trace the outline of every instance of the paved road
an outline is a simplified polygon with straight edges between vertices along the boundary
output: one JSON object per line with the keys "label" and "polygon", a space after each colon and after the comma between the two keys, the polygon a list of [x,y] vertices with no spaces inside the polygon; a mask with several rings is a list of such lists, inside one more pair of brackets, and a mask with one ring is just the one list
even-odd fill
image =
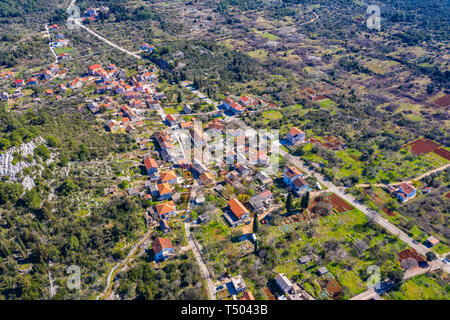
{"label": "paved road", "polygon": [[365,206],[356,202],[356,200],[351,194],[345,193],[345,188],[340,188],[335,185],[329,181],[325,181],[324,177],[318,173],[313,173],[308,167],[307,168],[299,158],[289,154],[287,152],[280,148],[281,154],[287,159],[288,159],[306,173],[310,175],[315,176],[319,182],[326,186],[329,190],[345,200],[350,203],[365,214],[369,218],[392,234],[399,237],[399,238],[413,248],[418,252],[422,254],[426,254],[430,250],[421,244],[417,243],[405,233],[385,219],[381,217],[378,213],[373,211],[369,209]]}
{"label": "paved road", "polygon": [[[137,59],[143,59],[141,56],[122,47],[110,41],[102,36],[96,32],[83,25],[81,19],[79,18],[75,18],[71,20],[80,27],[84,29],[86,31],[112,47],[115,48],[120,51]],[[76,0],[73,0],[71,4],[69,6],[68,11],[71,11],[71,7],[75,5]]]}

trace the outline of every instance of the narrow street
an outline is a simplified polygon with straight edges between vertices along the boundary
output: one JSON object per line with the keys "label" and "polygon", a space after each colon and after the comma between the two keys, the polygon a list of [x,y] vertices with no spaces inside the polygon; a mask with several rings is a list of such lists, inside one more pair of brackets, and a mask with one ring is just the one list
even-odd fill
{"label": "narrow street", "polygon": [[[192,237],[190,229],[192,224],[185,219],[185,231],[186,235],[189,245],[190,249],[192,249],[195,259],[196,259],[205,280],[206,280],[208,288],[208,295],[211,300],[216,300],[216,292],[214,284],[209,271],[203,259],[195,242]],[[192,188],[191,192],[190,201],[187,208],[186,213],[187,218],[191,210],[192,202],[195,197],[196,193],[196,188],[199,186],[197,182],[195,182]]]}

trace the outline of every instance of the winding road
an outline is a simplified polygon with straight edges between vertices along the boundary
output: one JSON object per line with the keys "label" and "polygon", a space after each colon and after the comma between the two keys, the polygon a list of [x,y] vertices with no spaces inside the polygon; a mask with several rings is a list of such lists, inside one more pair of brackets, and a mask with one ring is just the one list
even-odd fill
{"label": "winding road", "polygon": [[105,299],[109,298],[112,282],[113,276],[117,275],[117,274],[116,270],[120,269],[124,267],[129,263],[136,253],[139,247],[146,241],[147,241],[153,231],[153,229],[151,229],[147,231],[147,232],[132,248],[126,258],[120,262],[115,265],[110,271],[107,277],[107,281],[106,286],[104,290],[100,295],[96,297],[96,300]]}

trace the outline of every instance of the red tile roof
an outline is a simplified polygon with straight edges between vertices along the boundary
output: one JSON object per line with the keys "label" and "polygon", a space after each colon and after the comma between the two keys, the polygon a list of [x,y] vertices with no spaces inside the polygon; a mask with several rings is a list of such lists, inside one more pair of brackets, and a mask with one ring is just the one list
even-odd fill
{"label": "red tile roof", "polygon": [[89,68],[90,71],[94,71],[102,68],[101,67],[99,64],[93,64],[95,65],[91,65]]}
{"label": "red tile roof", "polygon": [[171,240],[168,238],[158,238],[153,242],[152,246],[155,253],[156,255],[164,249],[167,249],[172,248],[173,250],[173,246]]}
{"label": "red tile roof", "polygon": [[144,160],[144,164],[147,170],[151,169],[152,168],[156,168],[157,170],[158,166],[156,160],[153,158],[147,158],[145,159]]}
{"label": "red tile roof", "polygon": [[161,183],[157,185],[158,191],[160,195],[163,195],[171,193],[171,189],[169,184],[167,183]]}
{"label": "red tile roof", "polygon": [[236,198],[234,198],[230,200],[229,199],[228,204],[229,206],[234,215],[239,219],[244,215],[249,213],[249,212],[245,206]]}
{"label": "red tile roof", "polygon": [[297,168],[292,166],[288,166],[286,171],[285,174],[288,178],[293,179],[295,177],[299,175],[302,175],[302,172],[298,169]]}
{"label": "red tile roof", "polygon": [[289,130],[289,134],[293,136],[301,134],[303,134],[305,133],[301,130],[295,127],[292,127],[290,131]]}
{"label": "red tile roof", "polygon": [[167,214],[167,213],[175,211],[175,205],[173,201],[166,201],[168,202],[161,203],[156,205],[156,210],[158,214],[159,215],[161,216]]}
{"label": "red tile roof", "polygon": [[168,170],[170,171],[163,172],[160,174],[160,178],[162,182],[167,182],[172,180],[177,179],[177,178],[176,174],[174,170]]}
{"label": "red tile roof", "polygon": [[415,188],[410,185],[406,183],[402,183],[401,186],[402,191],[406,194],[408,195],[409,194],[415,190]]}

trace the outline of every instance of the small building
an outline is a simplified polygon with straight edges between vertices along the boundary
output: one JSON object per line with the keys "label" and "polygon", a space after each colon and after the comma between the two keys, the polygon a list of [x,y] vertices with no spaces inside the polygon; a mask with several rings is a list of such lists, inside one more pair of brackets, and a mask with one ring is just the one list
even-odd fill
{"label": "small building", "polygon": [[328,271],[326,267],[322,267],[317,270],[317,275],[320,276],[324,275],[328,273]]}
{"label": "small building", "polygon": [[270,190],[266,190],[250,198],[249,203],[254,211],[261,213],[265,212],[270,206],[273,202],[273,196],[271,191]]}
{"label": "small building", "polygon": [[211,219],[209,215],[207,214],[203,214],[198,217],[198,223],[203,224],[208,224]]}
{"label": "small building", "polygon": [[139,195],[139,190],[136,188],[129,188],[128,191],[128,195],[130,196],[134,196]]}
{"label": "small building", "polygon": [[257,181],[259,181],[261,184],[266,185],[271,184],[273,181],[270,177],[265,171],[261,170],[255,177]]}
{"label": "small building", "polygon": [[234,198],[227,202],[230,210],[230,214],[225,214],[225,218],[232,226],[236,226],[241,224],[250,217],[250,214],[248,210],[237,198]]}
{"label": "small building", "polygon": [[289,140],[290,141],[292,145],[297,145],[302,143],[305,142],[305,133],[301,130],[295,127],[292,127],[290,131],[288,132],[287,136],[287,140]]}
{"label": "small building", "polygon": [[404,202],[412,198],[416,195],[417,190],[413,186],[408,183],[402,183],[398,190],[397,191],[396,195],[398,199],[402,202]]}
{"label": "small building", "polygon": [[100,113],[100,109],[98,103],[90,101],[89,101],[87,105],[88,109],[94,114],[98,113],[99,111]]}
{"label": "small building", "polygon": [[439,243],[439,239],[436,238],[432,236],[431,236],[427,238],[426,243],[428,246],[432,247]]}
{"label": "small building", "polygon": [[172,216],[175,216],[176,214],[176,207],[173,201],[166,201],[168,202],[161,203],[156,205],[156,211],[158,215],[161,219],[166,219]]}
{"label": "small building", "polygon": [[166,183],[173,184],[177,183],[177,176],[174,170],[168,170],[170,171],[162,172],[160,174],[160,180],[162,183]]}
{"label": "small building", "polygon": [[9,101],[9,94],[6,92],[2,92],[0,95],[0,101]]}
{"label": "small building", "polygon": [[238,276],[231,277],[231,281],[234,289],[236,293],[239,293],[244,291],[245,289],[246,291],[246,285],[243,279],[239,274]]}
{"label": "small building", "polygon": [[303,256],[299,258],[298,259],[299,264],[304,265],[302,264],[306,264],[308,263],[312,261],[310,260],[312,260],[310,255],[306,255],[304,256]]}
{"label": "small building", "polygon": [[159,167],[158,166],[157,161],[153,158],[152,158],[149,157],[144,159],[144,164],[146,168],[147,174],[149,175],[153,174],[157,172]]}
{"label": "small building", "polygon": [[204,196],[197,196],[194,201],[195,204],[198,205],[204,204],[206,200]]}
{"label": "small building", "polygon": [[292,292],[293,286],[293,285],[289,279],[283,273],[279,273],[275,278],[275,280],[280,289],[282,290],[284,294],[288,294],[288,293]]}
{"label": "small building", "polygon": [[184,104],[183,107],[183,112],[186,114],[188,114],[192,113],[192,109],[191,106],[190,106],[186,104]]}
{"label": "small building", "polygon": [[154,251],[155,257],[155,261],[160,262],[160,261],[164,261],[171,257],[174,253],[174,249],[171,240],[168,238],[158,238],[153,242],[152,246]]}
{"label": "small building", "polygon": [[170,228],[166,219],[161,219],[160,222],[160,227],[162,232],[166,233],[170,232]]}

